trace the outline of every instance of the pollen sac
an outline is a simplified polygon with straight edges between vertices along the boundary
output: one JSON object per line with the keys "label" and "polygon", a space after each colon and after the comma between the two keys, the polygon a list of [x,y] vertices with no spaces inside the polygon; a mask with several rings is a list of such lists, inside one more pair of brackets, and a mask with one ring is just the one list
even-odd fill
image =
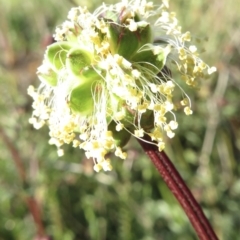
{"label": "pollen sac", "polygon": [[57,42],[52,44],[47,48],[47,49],[45,57],[46,57],[51,65],[52,69],[56,72],[57,72],[63,68],[64,68],[67,56],[68,51],[71,49],[71,45],[69,43],[65,42]]}

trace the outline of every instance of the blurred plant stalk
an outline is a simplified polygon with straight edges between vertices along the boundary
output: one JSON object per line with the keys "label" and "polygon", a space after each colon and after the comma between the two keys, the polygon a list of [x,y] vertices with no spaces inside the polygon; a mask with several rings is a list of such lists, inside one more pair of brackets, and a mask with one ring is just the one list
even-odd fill
{"label": "blurred plant stalk", "polygon": [[[27,193],[28,194],[24,194],[25,198],[25,202],[33,218],[37,233],[34,239],[35,240],[48,240],[52,239],[50,237],[46,235],[43,222],[42,219],[42,214],[41,208],[37,200],[34,196]],[[5,144],[7,148],[12,156],[12,159],[15,165],[20,179],[22,184],[23,191],[25,191],[25,188],[29,186],[29,182],[28,182],[24,165],[18,150],[17,149],[14,145],[11,140],[7,135],[2,127],[0,127],[0,136]]]}

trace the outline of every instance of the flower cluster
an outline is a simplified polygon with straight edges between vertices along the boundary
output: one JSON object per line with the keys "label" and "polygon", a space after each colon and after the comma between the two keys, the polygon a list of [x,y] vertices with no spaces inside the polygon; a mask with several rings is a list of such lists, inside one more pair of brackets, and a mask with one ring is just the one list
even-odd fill
{"label": "flower cluster", "polygon": [[105,158],[107,153],[114,151],[116,156],[125,159],[127,155],[122,148],[132,135],[139,139],[148,134],[157,145],[160,152],[165,146],[164,137],[174,138],[174,131],[178,126],[174,112],[178,103],[173,97],[175,91],[183,91],[183,99],[179,100],[187,116],[192,114],[190,98],[172,78],[171,69],[176,69],[187,85],[197,87],[198,79],[203,78],[215,71],[215,67],[210,67],[200,59],[197,47],[191,44],[191,36],[189,32],[182,33],[175,14],[168,11],[168,4],[166,0],[159,7],[145,0],[123,1],[113,5],[102,4],[92,15],[84,6],[71,9],[68,15],[68,20],[58,27],[54,36],[56,41],[47,48],[42,65],[38,69],[37,73],[42,84],[36,89],[31,85],[27,91],[33,99],[33,114],[29,121],[37,130],[45,124],[49,125],[50,144],[55,144],[58,148],[59,155],[63,155],[62,144],[67,143],[85,150],[87,158],[93,158],[95,171],[103,170],[107,171],[112,169],[110,160]]}

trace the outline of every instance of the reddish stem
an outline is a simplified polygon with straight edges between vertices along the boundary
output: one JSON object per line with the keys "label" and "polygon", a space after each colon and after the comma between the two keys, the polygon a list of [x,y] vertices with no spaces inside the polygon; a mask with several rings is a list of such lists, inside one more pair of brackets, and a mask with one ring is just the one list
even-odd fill
{"label": "reddish stem", "polygon": [[26,175],[25,173],[23,164],[20,156],[17,150],[10,140],[8,136],[6,134],[4,130],[0,127],[0,136],[4,142],[5,144],[12,156],[12,158],[16,167],[21,180],[24,182],[26,179]]}
{"label": "reddish stem", "polygon": [[187,186],[177,170],[173,164],[164,152],[159,152],[157,146],[146,142],[152,142],[148,136],[145,136],[144,141],[139,140],[140,144],[153,163],[157,169],[170,190],[174,195],[182,207],[188,217],[198,236],[200,240],[218,240],[218,239],[204,213]]}
{"label": "reddish stem", "polygon": [[37,200],[33,197],[30,196],[26,198],[26,201],[28,208],[32,215],[35,225],[37,229],[37,239],[47,239],[49,238],[45,236],[45,232],[44,227],[42,221],[41,213],[41,209]]}
{"label": "reddish stem", "polygon": [[[44,227],[42,221],[41,212],[41,208],[39,204],[36,199],[32,196],[27,196],[25,200],[27,204],[29,210],[33,218],[37,231],[37,235],[35,239],[40,240],[46,240],[50,239],[49,237],[45,235]],[[0,137],[1,137],[12,156],[12,158],[16,167],[21,180],[23,184],[27,185],[27,180],[24,165],[20,155],[17,149],[6,134],[4,130],[0,127]]]}

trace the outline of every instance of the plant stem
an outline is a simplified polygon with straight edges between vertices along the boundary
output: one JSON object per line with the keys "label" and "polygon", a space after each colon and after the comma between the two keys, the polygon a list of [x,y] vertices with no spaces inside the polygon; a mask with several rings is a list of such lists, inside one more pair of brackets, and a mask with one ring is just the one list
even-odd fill
{"label": "plant stem", "polygon": [[[50,239],[49,237],[45,235],[44,225],[43,224],[41,214],[41,208],[38,202],[34,197],[35,196],[26,196],[25,200],[29,210],[33,218],[36,228],[37,232],[37,236],[34,238],[37,240],[46,240]],[[8,149],[11,155],[18,172],[20,179],[21,180],[23,185],[27,186],[27,179],[25,170],[23,162],[19,153],[19,152],[5,132],[1,126],[0,127],[0,136]]]}
{"label": "plant stem", "polygon": [[188,217],[200,240],[218,240],[218,238],[214,232],[209,222],[204,214],[202,209],[195,199],[191,192],[178,172],[173,164],[164,152],[159,152],[158,147],[155,145],[146,142],[152,142],[149,136],[145,136],[144,139],[145,141],[138,140],[145,152],[150,158],[153,163],[157,169],[170,190],[178,201],[182,207]]}

